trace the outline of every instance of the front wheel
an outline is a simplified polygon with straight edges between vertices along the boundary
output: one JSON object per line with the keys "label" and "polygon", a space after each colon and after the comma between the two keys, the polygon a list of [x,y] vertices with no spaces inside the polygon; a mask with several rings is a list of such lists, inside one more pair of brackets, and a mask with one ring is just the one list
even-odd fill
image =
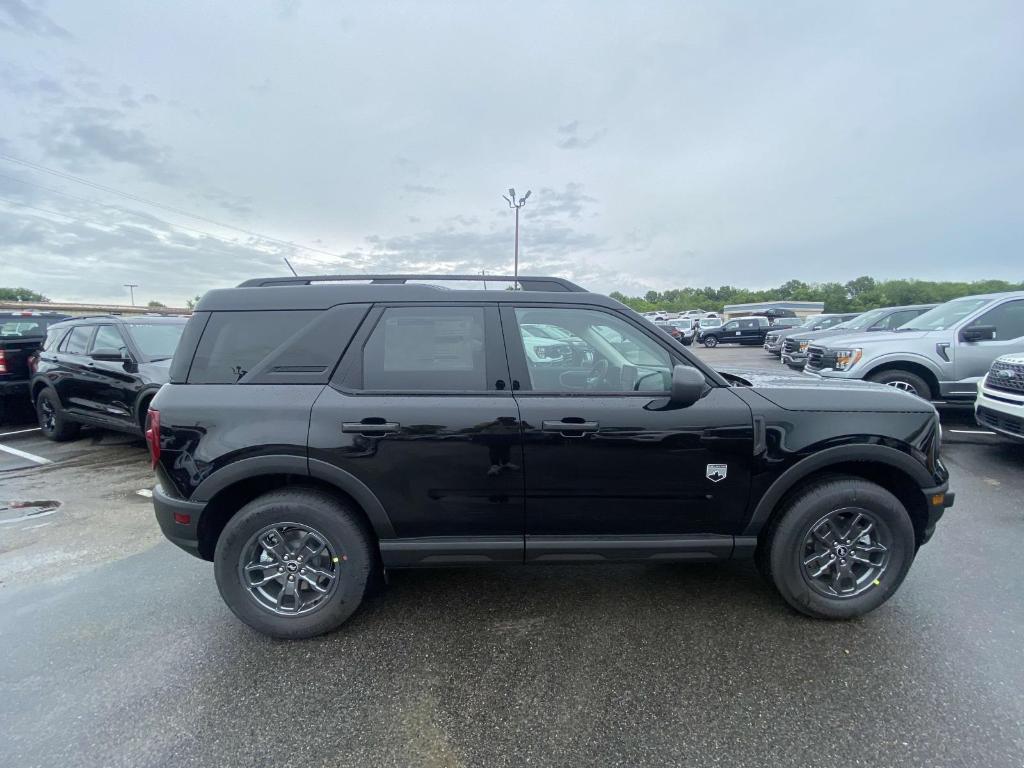
{"label": "front wheel", "polygon": [[934,397],[930,386],[923,378],[913,373],[902,370],[887,370],[870,376],[868,380],[883,384],[917,396],[930,401]]}
{"label": "front wheel", "polygon": [[706,348],[712,348],[717,346],[719,342],[717,336],[708,336],[702,341]]}
{"label": "front wheel", "polygon": [[855,477],[835,476],[813,483],[791,500],[760,546],[767,549],[759,553],[762,567],[785,600],[798,611],[815,618],[848,619],[863,615],[877,608],[894,594],[907,574],[915,554],[915,535],[909,515],[898,499],[880,485]]}
{"label": "front wheel", "polygon": [[371,536],[357,512],[323,491],[305,488],[286,488],[257,497],[232,517],[218,540],[214,558],[215,576],[222,598],[240,620],[264,634],[283,639],[305,639],[333,630],[345,622],[360,605],[376,562],[371,550]]}

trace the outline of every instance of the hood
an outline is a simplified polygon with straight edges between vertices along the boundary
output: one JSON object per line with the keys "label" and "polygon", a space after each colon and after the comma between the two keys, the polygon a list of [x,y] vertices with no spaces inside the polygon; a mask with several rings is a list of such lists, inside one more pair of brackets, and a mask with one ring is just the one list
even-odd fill
{"label": "hood", "polygon": [[934,333],[945,336],[946,332],[923,331],[880,331],[864,333],[851,333],[847,331],[845,335],[841,333],[828,337],[828,341],[824,346],[831,349],[849,346],[853,347],[882,344],[904,345],[909,341],[924,338]]}
{"label": "hood", "polygon": [[[790,334],[788,338],[796,339],[802,341],[815,341],[822,338],[845,335],[859,332],[840,328],[832,328],[815,331],[803,331],[799,333]],[[872,332],[872,337],[880,332]]]}
{"label": "hood", "polygon": [[995,361],[1015,365],[1024,365],[1024,353],[1017,353],[1013,354],[1008,354],[1000,357]]}
{"label": "hood", "polygon": [[768,328],[768,334],[775,334],[778,338],[783,339],[798,333],[813,333],[798,327],[779,329]]}
{"label": "hood", "polygon": [[782,373],[761,369],[744,369],[722,368],[716,370],[727,376],[735,376],[748,382],[756,393],[783,409],[792,411],[847,412],[934,412],[933,406],[925,400],[892,387],[860,380],[832,379]]}

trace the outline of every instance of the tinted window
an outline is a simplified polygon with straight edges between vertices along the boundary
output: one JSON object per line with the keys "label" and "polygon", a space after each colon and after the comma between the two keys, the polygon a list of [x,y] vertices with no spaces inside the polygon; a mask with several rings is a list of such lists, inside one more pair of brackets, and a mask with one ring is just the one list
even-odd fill
{"label": "tinted window", "polygon": [[[245,311],[212,313],[198,345],[189,374],[189,382],[214,384],[235,383],[272,352],[300,331],[321,312],[315,311],[290,311]],[[173,355],[174,349],[167,350],[171,340],[168,335],[149,334],[146,329],[132,330],[133,335],[144,352],[147,348],[142,342],[143,335],[150,349],[159,349],[163,354],[153,356]],[[153,325],[148,328],[173,329],[175,345],[185,325]]]}
{"label": "tinted window", "polygon": [[893,313],[871,326],[874,330],[893,330],[920,315],[925,310],[905,310]]}
{"label": "tinted window", "polygon": [[723,331],[734,331],[739,329],[739,325],[738,322],[733,321],[725,324],[722,328]]}
{"label": "tinted window", "polygon": [[744,330],[754,329],[758,327],[759,324],[757,319],[753,319],[749,320],[743,320],[739,321],[739,329]]}
{"label": "tinted window", "polygon": [[995,326],[996,330],[994,340],[1000,340],[1015,339],[1024,337],[1024,299],[1005,303],[991,310],[972,322],[969,326]]}
{"label": "tinted window", "polygon": [[52,329],[47,332],[47,336],[43,345],[43,350],[47,351],[51,351],[55,350],[59,342],[68,332],[68,328],[63,328],[59,329]]}
{"label": "tinted window", "polygon": [[125,347],[125,343],[119,331],[116,327],[109,325],[103,325],[98,327],[97,332],[92,344],[91,350],[106,349],[119,350],[123,347]]}
{"label": "tinted window", "polygon": [[[576,308],[521,308],[515,310],[532,390],[538,391],[577,392],[664,392],[670,387],[672,360],[668,352],[639,329],[611,314],[595,310]],[[540,322],[558,327],[568,342],[562,344],[540,343],[524,331],[528,326]]]}
{"label": "tinted window", "polygon": [[[383,391],[436,392],[485,391],[487,387],[484,324],[484,310],[480,307],[404,307],[386,309],[363,348],[363,389]],[[548,344],[561,343],[536,335],[539,341]]]}
{"label": "tinted window", "polygon": [[93,332],[94,326],[76,326],[62,344],[61,350],[69,354],[75,354],[80,355],[85,353],[88,347],[89,340]]}
{"label": "tinted window", "polygon": [[0,317],[0,340],[43,337],[46,333],[48,326],[53,323],[59,322],[65,318],[35,316],[13,315]]}

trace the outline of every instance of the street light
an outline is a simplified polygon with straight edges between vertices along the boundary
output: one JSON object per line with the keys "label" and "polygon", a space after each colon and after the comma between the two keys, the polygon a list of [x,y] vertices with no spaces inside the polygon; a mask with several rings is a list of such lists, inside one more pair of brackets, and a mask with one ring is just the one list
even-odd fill
{"label": "street light", "polygon": [[510,208],[515,209],[515,232],[514,265],[514,276],[516,279],[514,285],[518,289],[519,238],[519,210],[525,206],[527,200],[531,194],[529,190],[520,198],[516,202],[516,194],[514,188],[509,188],[507,196],[503,195]]}
{"label": "street light", "polygon": [[134,298],[134,288],[139,287],[139,284],[123,284],[123,286],[129,288],[130,292],[131,300],[131,305],[135,307]]}

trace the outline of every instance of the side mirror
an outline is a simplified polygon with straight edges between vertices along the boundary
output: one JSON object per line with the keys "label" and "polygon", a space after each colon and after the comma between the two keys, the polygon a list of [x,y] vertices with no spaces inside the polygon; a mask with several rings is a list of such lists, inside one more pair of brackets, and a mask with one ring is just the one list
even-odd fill
{"label": "side mirror", "polygon": [[91,358],[98,361],[115,362],[130,362],[130,358],[127,353],[117,349],[111,348],[99,348],[92,351]]}
{"label": "side mirror", "polygon": [[672,372],[671,385],[668,408],[680,408],[687,407],[695,403],[705,391],[707,385],[703,374],[695,368],[683,365],[675,365]]}
{"label": "side mirror", "polygon": [[974,342],[994,339],[997,331],[996,327],[991,325],[975,325],[961,329],[959,336],[961,341],[968,342]]}

